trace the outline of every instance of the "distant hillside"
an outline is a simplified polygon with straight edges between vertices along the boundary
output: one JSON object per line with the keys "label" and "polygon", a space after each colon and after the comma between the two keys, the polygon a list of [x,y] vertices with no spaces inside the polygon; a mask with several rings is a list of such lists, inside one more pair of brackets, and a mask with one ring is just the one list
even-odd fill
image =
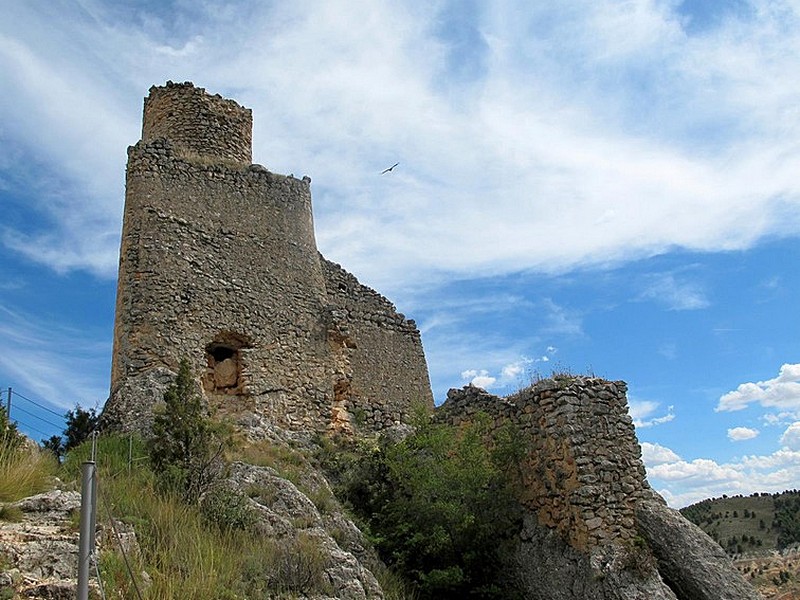
{"label": "distant hillside", "polygon": [[792,490],[781,493],[772,494],[764,493],[756,493],[750,496],[724,496],[720,498],[705,500],[680,510],[685,517],[699,526],[716,541],[731,555],[746,553],[761,553],[776,549],[781,550],[793,544],[800,543],[800,490]]}

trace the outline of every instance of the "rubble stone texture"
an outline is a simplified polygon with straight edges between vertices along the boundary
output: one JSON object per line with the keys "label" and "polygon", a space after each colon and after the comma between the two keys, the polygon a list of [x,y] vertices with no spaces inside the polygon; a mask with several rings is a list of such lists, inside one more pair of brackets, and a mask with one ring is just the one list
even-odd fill
{"label": "rubble stone texture", "polygon": [[145,102],[142,140],[128,150],[127,185],[119,271],[110,399],[104,412],[104,421],[120,429],[145,429],[148,419],[142,417],[163,396],[148,383],[149,372],[175,371],[184,356],[202,376],[203,391],[210,406],[224,414],[260,413],[289,430],[352,430],[354,421],[365,430],[376,431],[402,423],[414,401],[433,406],[429,378],[419,332],[388,300],[318,254],[313,229],[310,180],[275,174],[251,162],[251,111],[191,84],[168,84],[152,88]]}
{"label": "rubble stone texture", "polygon": [[565,376],[541,381],[509,397],[500,398],[474,386],[450,391],[446,402],[437,410],[436,420],[458,426],[488,416],[488,428],[495,432],[508,428],[523,446],[520,499],[525,511],[516,565],[520,582],[531,597],[547,600],[575,600],[586,598],[609,600],[712,600],[755,600],[759,597],[717,545],[698,528],[670,508],[649,487],[633,422],[627,411],[626,383],[590,377]]}

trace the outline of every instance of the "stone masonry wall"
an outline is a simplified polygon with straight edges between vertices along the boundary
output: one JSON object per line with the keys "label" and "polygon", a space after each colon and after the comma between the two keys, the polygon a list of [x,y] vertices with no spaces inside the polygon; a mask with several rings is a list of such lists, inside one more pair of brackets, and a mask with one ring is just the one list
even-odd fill
{"label": "stone masonry wall", "polygon": [[353,372],[351,384],[353,395],[351,411],[357,423],[363,423],[367,430],[378,430],[406,421],[410,414],[408,404],[416,402],[432,407],[433,401],[427,367],[419,331],[414,321],[406,319],[389,300],[370,288],[359,283],[357,279],[339,266],[322,258],[322,264],[329,300],[339,309],[333,317]]}
{"label": "stone masonry wall", "polygon": [[184,357],[189,358],[210,406],[244,424],[253,416],[296,431],[352,430],[354,419],[367,430],[379,430],[401,421],[417,397],[433,405],[419,333],[389,302],[319,256],[315,243],[309,179],[278,175],[250,162],[250,111],[187,83],[151,89],[144,110],[143,140],[128,150],[127,187],[120,256],[110,398],[103,413],[106,424],[126,429],[146,428],[147,416],[163,394],[163,384]]}
{"label": "stone masonry wall", "polygon": [[160,138],[172,140],[181,155],[203,157],[218,161],[222,160],[245,165],[251,164],[252,130],[252,114],[250,110],[242,107],[232,100],[225,99],[218,95],[210,95],[202,88],[196,88],[190,83],[168,83],[162,87],[151,86],[149,97],[145,99],[143,120],[142,141],[147,142]]}
{"label": "stone masonry wall", "polygon": [[[334,366],[327,350],[326,333],[321,315],[327,300],[313,235],[309,187],[306,182],[271,174],[262,169],[231,169],[225,166],[191,163],[176,157],[168,141],[158,140],[137,145],[130,151],[111,390],[122,380],[160,365],[174,370],[182,357],[189,357],[196,373],[206,373],[205,391],[217,398],[218,407],[260,411],[286,426],[314,429],[316,424],[329,418]],[[213,354],[218,346],[232,355],[216,361]],[[231,368],[227,375],[219,364],[227,360]]]}
{"label": "stone masonry wall", "polygon": [[571,547],[584,551],[611,543],[624,544],[636,537],[635,508],[648,486],[634,427],[627,412],[626,383],[584,377],[568,377],[544,380],[507,398],[499,398],[473,386],[450,391],[447,400],[437,411],[437,419],[454,424],[472,420],[479,411],[490,415],[495,428],[511,423],[517,427],[526,446],[522,504],[537,517],[539,524],[558,531]]}

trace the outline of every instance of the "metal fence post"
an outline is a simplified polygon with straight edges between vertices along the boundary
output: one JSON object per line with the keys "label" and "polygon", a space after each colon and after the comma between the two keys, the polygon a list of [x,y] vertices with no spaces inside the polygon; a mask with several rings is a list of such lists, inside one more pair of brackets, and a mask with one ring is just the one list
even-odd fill
{"label": "metal fence post", "polygon": [[87,461],[82,464],[80,526],[80,539],[79,546],[77,600],[88,600],[88,586],[90,571],[90,563],[93,553],[95,533],[94,529],[95,519],[96,473],[94,461]]}

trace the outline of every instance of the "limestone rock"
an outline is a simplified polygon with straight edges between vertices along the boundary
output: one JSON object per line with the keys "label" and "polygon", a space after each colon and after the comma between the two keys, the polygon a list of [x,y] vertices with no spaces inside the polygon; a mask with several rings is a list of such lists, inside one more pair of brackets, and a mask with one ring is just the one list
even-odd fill
{"label": "limestone rock", "polygon": [[157,367],[144,372],[133,377],[126,378],[119,388],[114,391],[105,406],[101,415],[100,426],[103,430],[130,431],[136,431],[147,435],[151,429],[153,421],[153,409],[158,403],[163,402],[164,394],[169,386],[175,381],[177,373],[163,367]]}
{"label": "limestone rock", "polygon": [[588,553],[577,550],[568,545],[556,530],[537,523],[535,517],[529,514],[524,521],[520,544],[516,559],[516,576],[526,597],[547,600],[676,600],[676,596],[661,579],[652,558],[636,554],[638,549],[614,544],[604,547],[595,547]]}
{"label": "limestone rock", "polygon": [[[353,523],[344,517],[338,509],[338,505],[330,508],[329,513],[324,519],[313,502],[290,481],[279,476],[274,469],[237,462],[232,464],[227,483],[240,493],[248,492],[251,504],[260,516],[260,527],[265,535],[280,538],[295,538],[301,531],[307,537],[314,539],[325,556],[325,576],[335,592],[334,598],[346,600],[383,599],[383,593],[375,577],[360,560],[370,556],[363,536]],[[307,476],[324,480],[321,475],[314,473]],[[332,534],[344,543],[347,548],[342,548]],[[357,557],[353,551],[361,555]]]}
{"label": "limestone rock", "polygon": [[720,546],[698,527],[669,507],[653,493],[652,497],[641,502],[637,511],[637,522],[640,530],[657,559],[660,573],[681,600],[760,600],[761,596],[744,580]]}
{"label": "limestone rock", "polygon": [[23,512],[23,519],[19,522],[0,522],[0,556],[4,557],[5,567],[3,586],[15,588],[22,598],[73,598],[75,593],[79,533],[71,527],[72,513],[80,507],[80,494],[72,491],[53,490],[10,504]]}

